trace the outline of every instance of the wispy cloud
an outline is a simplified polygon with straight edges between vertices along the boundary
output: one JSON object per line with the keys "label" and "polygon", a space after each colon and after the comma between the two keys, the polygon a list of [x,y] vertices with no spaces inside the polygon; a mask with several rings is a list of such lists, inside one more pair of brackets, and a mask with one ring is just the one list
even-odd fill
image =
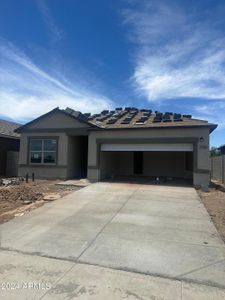
{"label": "wispy cloud", "polygon": [[218,130],[219,129],[225,129],[225,120],[224,116],[225,106],[225,102],[221,101],[217,101],[213,100],[214,101],[210,101],[204,105],[195,105],[194,107],[195,113],[195,117],[202,119],[206,119],[210,122],[212,123],[219,124]]}
{"label": "wispy cloud", "polygon": [[57,106],[62,107],[70,106],[72,108],[85,112],[98,112],[99,110],[109,108],[113,106],[112,101],[108,98],[98,94],[85,87],[73,84],[62,76],[62,78],[58,78],[36,65],[31,59],[18,49],[11,43],[3,39],[0,39],[0,108],[1,106],[0,115],[8,117],[12,119],[23,121],[29,120],[50,110]]}
{"label": "wispy cloud", "polygon": [[[124,23],[130,26],[130,32],[129,37],[137,48],[137,52],[134,58],[134,72],[132,79],[136,90],[140,95],[144,95],[151,101],[161,101],[166,99],[189,98],[219,99],[225,100],[225,39],[219,28],[220,22],[223,14],[224,6],[219,10],[217,5],[207,10],[207,4],[211,1],[202,1],[202,6],[198,6],[194,1],[191,5],[185,6],[184,1],[151,1],[143,0],[142,2],[132,1],[132,5],[127,9],[123,11],[123,15]],[[181,2],[183,6],[179,5]]]}
{"label": "wispy cloud", "polygon": [[42,16],[47,27],[49,31],[52,35],[54,40],[57,41],[61,40],[63,36],[63,33],[61,29],[57,26],[52,14],[47,5],[45,0],[36,0],[37,6]]}

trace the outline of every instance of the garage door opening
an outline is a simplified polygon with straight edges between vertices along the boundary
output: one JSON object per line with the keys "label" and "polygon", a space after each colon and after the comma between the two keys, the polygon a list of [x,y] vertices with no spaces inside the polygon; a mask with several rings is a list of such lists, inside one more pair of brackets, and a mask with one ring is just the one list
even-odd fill
{"label": "garage door opening", "polygon": [[101,151],[100,156],[100,164],[101,180],[128,181],[134,181],[139,180],[157,182],[166,182],[186,184],[192,184],[193,178],[193,151]]}

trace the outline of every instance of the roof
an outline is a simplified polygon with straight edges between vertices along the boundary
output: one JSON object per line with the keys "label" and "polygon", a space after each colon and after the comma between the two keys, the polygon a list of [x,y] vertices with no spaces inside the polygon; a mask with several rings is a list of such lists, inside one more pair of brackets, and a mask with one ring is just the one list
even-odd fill
{"label": "roof", "polygon": [[219,148],[218,146],[218,150],[223,150],[225,148],[225,144],[223,146],[222,144]]}
{"label": "roof", "polygon": [[24,131],[31,124],[57,111],[62,113],[79,121],[89,125],[89,129],[98,130],[121,129],[139,129],[162,128],[168,128],[199,127],[205,127],[209,128],[211,133],[218,125],[209,123],[205,120],[193,119],[191,115],[184,115],[177,113],[168,112],[162,113],[157,111],[153,111],[149,109],[138,109],[134,107],[117,108],[114,110],[104,110],[98,114],[84,113],[79,112],[69,108],[63,109],[59,109],[58,107],[22,126],[15,130],[18,133]]}
{"label": "roof", "polygon": [[97,126],[89,122],[88,121],[86,117],[82,113],[69,108],[68,108],[64,110],[60,109],[57,107],[52,110],[44,114],[29,122],[21,126],[17,126],[19,127],[15,129],[15,132],[19,133],[22,132],[27,129],[28,126],[32,124],[48,116],[53,113],[58,112],[62,114],[65,114],[71,118],[72,118],[88,125],[90,126],[88,127],[92,127],[96,128]]}
{"label": "roof", "polygon": [[21,136],[17,133],[13,131],[22,125],[21,124],[13,122],[0,119],[0,136],[11,138],[18,138]]}
{"label": "roof", "polygon": [[190,115],[183,115],[179,113],[175,113],[169,112],[162,113],[157,111],[153,111],[149,109],[138,109],[134,107],[130,107],[122,108],[121,107],[111,111],[107,110],[103,110],[101,113],[92,115],[89,113],[83,113],[77,112],[69,108],[65,110],[67,113],[76,114],[78,113],[79,117],[98,127],[102,129],[119,129],[158,128],[185,127],[209,127],[211,132],[218,126],[215,124],[208,123],[208,121],[203,120],[195,119]]}

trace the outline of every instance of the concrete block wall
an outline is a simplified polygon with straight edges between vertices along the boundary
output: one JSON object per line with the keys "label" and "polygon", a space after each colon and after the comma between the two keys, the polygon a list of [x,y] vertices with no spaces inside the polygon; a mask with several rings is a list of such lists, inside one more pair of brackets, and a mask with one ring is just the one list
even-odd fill
{"label": "concrete block wall", "polygon": [[225,155],[221,155],[221,156],[212,157],[211,160],[211,177],[213,180],[217,180],[221,182],[221,183],[225,183]]}

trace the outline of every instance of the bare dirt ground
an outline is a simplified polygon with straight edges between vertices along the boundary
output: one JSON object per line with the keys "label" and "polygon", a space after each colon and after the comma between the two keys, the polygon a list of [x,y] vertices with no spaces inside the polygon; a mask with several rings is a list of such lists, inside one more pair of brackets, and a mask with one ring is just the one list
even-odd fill
{"label": "bare dirt ground", "polygon": [[210,188],[208,193],[200,192],[199,190],[199,193],[204,204],[210,216],[220,235],[224,242],[225,242],[225,191],[218,186],[214,184],[212,184]]}
{"label": "bare dirt ground", "polygon": [[80,187],[72,186],[59,186],[55,184],[60,181],[52,180],[35,180],[37,181],[27,183],[22,181],[19,185],[0,186],[0,224],[5,222],[15,217],[38,207],[42,206],[45,202],[44,198],[48,198],[49,200],[54,199],[60,198],[76,190],[80,189]]}

